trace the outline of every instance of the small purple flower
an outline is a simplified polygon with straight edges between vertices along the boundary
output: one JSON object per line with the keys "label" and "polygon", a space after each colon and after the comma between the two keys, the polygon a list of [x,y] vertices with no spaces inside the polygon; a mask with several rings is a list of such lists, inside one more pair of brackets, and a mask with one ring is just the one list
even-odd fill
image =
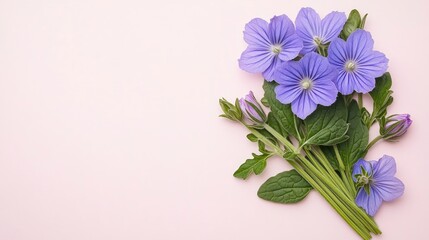
{"label": "small purple flower", "polygon": [[337,97],[338,91],[333,82],[337,76],[337,72],[335,68],[331,66],[326,58],[316,53],[312,52],[305,55],[299,62],[293,61],[285,62],[279,67],[275,76],[276,82],[280,84],[275,89],[276,97],[281,103],[286,104],[292,103],[292,110],[299,118],[304,119],[314,111],[318,104],[325,106],[329,106],[334,103]]}
{"label": "small purple flower", "polygon": [[337,38],[342,30],[347,18],[346,17],[345,13],[339,12],[332,12],[326,16],[322,21],[320,17],[313,8],[302,8],[299,13],[295,21],[297,35],[303,40],[304,46],[301,53],[304,54],[315,51],[320,45],[324,45],[328,43]]}
{"label": "small purple flower", "polygon": [[396,164],[394,158],[390,156],[385,155],[378,161],[366,161],[361,159],[354,165],[353,172],[353,179],[357,184],[360,189],[355,200],[357,205],[363,208],[370,216],[374,216],[381,205],[382,201],[391,201],[401,196],[404,191],[404,184],[394,176],[396,172]]}
{"label": "small purple flower", "polygon": [[386,72],[388,64],[388,60],[383,53],[377,51],[373,51],[374,42],[369,32],[360,29],[353,32],[349,37],[346,42],[339,38],[332,41],[328,49],[328,61],[338,69],[339,73],[336,83],[339,92],[345,95],[351,94],[354,91],[361,93],[367,93],[374,89],[375,85],[375,78],[380,76]]}
{"label": "small purple flower", "polygon": [[412,123],[412,121],[409,114],[396,114],[391,116],[386,119],[387,120],[383,130],[382,135],[385,140],[394,141],[398,139],[400,137],[405,134]]}
{"label": "small purple flower", "polygon": [[239,102],[240,108],[246,118],[257,125],[260,125],[266,122],[266,115],[263,109],[259,103],[257,101],[252,91],[250,91],[245,97],[240,99]]}
{"label": "small purple flower", "polygon": [[239,61],[240,68],[251,73],[262,73],[264,78],[268,81],[274,80],[273,74],[280,63],[284,61],[288,61],[295,58],[299,53],[302,48],[302,41],[295,32],[294,24],[292,22],[286,15],[272,17],[269,24],[265,20],[258,18],[253,19],[245,26],[244,39],[248,44],[247,49],[243,52]]}

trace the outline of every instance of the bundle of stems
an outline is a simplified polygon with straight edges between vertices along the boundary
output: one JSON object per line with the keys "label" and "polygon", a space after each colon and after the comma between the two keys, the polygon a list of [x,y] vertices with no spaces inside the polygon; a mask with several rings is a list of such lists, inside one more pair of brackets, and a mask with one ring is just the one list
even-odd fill
{"label": "bundle of stems", "polygon": [[348,224],[352,228],[365,240],[372,238],[371,233],[377,234],[382,234],[376,223],[363,209],[356,205],[354,201],[356,194],[356,190],[350,172],[344,170],[344,165],[337,148],[334,146],[335,153],[338,163],[339,169],[337,173],[319,146],[306,146],[302,149],[293,145],[291,141],[286,138],[266,123],[263,125],[264,129],[274,136],[281,145],[275,144],[258,131],[242,122],[259,141],[270,147],[275,154],[287,160],[290,164],[314,189],[318,191]]}

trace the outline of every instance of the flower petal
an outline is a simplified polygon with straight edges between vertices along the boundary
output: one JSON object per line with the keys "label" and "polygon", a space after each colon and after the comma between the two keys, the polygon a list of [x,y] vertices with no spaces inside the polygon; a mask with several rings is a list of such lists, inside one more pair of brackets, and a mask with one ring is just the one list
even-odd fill
{"label": "flower petal", "polygon": [[334,11],[327,15],[321,22],[321,33],[323,41],[323,43],[326,43],[330,42],[339,36],[347,19],[346,15],[342,12],[338,12]]}
{"label": "flower petal", "polygon": [[287,87],[291,87],[298,86],[300,82],[304,77],[304,73],[302,68],[301,67],[299,62],[293,61],[288,61],[290,62],[285,62],[281,64],[276,72],[275,77],[275,81],[278,83]]}
{"label": "flower petal", "polygon": [[347,73],[347,72],[343,70],[344,71],[340,71],[336,81],[335,81],[338,91],[344,95],[346,95],[351,94],[354,90],[354,84],[353,79],[350,73]]}
{"label": "flower petal", "polygon": [[272,56],[272,61],[271,65],[269,65],[267,69],[262,72],[264,79],[270,82],[274,80],[275,78],[275,76],[274,76],[279,66],[280,66],[282,62],[279,58],[274,56],[273,58]]}
{"label": "flower petal", "polygon": [[375,189],[384,201],[391,201],[403,195],[404,191],[404,184],[398,178],[394,177],[386,177],[378,179],[374,179],[373,187],[374,191]]}
{"label": "flower petal", "polygon": [[337,67],[338,71],[344,69],[345,62],[347,61],[346,46],[346,42],[340,38],[336,38],[331,42],[329,47],[328,50],[328,59],[331,64]]}
{"label": "flower petal", "polygon": [[312,101],[307,91],[302,91],[300,95],[292,102],[292,112],[294,112],[300,119],[304,119],[313,112],[317,108],[317,104]]}
{"label": "flower petal", "polygon": [[358,71],[362,71],[374,77],[379,77],[385,73],[388,67],[388,61],[389,61],[383,53],[376,51],[371,51],[373,52],[368,52],[368,54],[363,55],[357,60],[358,64]]}
{"label": "flower petal", "polygon": [[337,99],[338,91],[335,85],[332,81],[325,81],[321,82],[321,81],[316,82],[316,81],[312,84],[314,84],[312,88],[309,92],[310,97],[312,101],[318,104],[325,106],[329,106],[333,104],[336,100]]}
{"label": "flower petal", "polygon": [[278,16],[274,16],[270,21],[269,25],[268,26],[268,35],[271,43],[274,44],[280,44],[284,42],[288,36],[289,36],[295,33],[294,25],[292,21],[289,18],[289,17],[283,14],[283,15]]}
{"label": "flower petal", "polygon": [[350,79],[350,82],[356,92],[361,93],[367,93],[371,91],[375,88],[375,78],[369,75],[360,73],[361,72],[353,72],[348,74]]}
{"label": "flower petal", "polygon": [[296,31],[299,37],[303,40],[304,44],[304,48],[302,50],[303,54],[314,51],[316,48],[314,41],[314,37],[320,37],[321,31],[321,21],[320,16],[316,13],[314,9],[310,8],[302,8],[298,14],[295,23],[296,27]]}
{"label": "flower petal", "polygon": [[378,210],[381,205],[382,201],[382,199],[378,192],[373,190],[371,186],[370,189],[370,194],[368,195],[366,191],[362,188],[359,191],[355,200],[356,204],[364,209],[370,216],[374,216],[375,214]]}
{"label": "flower petal", "polygon": [[379,179],[386,177],[392,177],[395,175],[396,171],[396,163],[393,157],[386,155],[384,155],[379,161],[375,163],[373,167],[374,167],[373,172],[374,179]]}
{"label": "flower petal", "polygon": [[354,164],[353,168],[352,177],[355,183],[358,180],[354,177],[357,175],[363,174],[362,173],[362,167],[367,173],[372,174],[372,169],[371,162],[367,161],[364,160],[364,159],[360,159]]}
{"label": "flower petal", "polygon": [[275,89],[276,97],[280,102],[284,104],[288,104],[292,102],[298,97],[299,97],[302,91],[302,90],[299,86],[299,85],[289,87],[284,85],[278,85]]}
{"label": "flower petal", "polygon": [[300,63],[303,67],[305,76],[309,78],[315,82],[318,81],[334,81],[336,78],[338,73],[334,67],[330,64],[329,63],[328,59],[316,53],[308,53],[301,59]]}
{"label": "flower petal", "polygon": [[293,34],[289,36],[283,41],[281,48],[283,48],[278,56],[281,60],[286,61],[292,60],[293,59],[298,56],[303,47],[303,43],[301,39],[297,34]]}
{"label": "flower petal", "polygon": [[353,32],[348,38],[346,43],[348,58],[353,60],[360,59],[362,55],[366,54],[368,51],[372,51],[374,43],[370,33],[364,30],[358,29]]}
{"label": "flower petal", "polygon": [[251,73],[260,73],[266,70],[272,65],[273,61],[274,55],[270,53],[267,49],[259,48],[257,48],[250,46],[242,53],[240,60],[239,58],[239,67],[244,70]]}
{"label": "flower petal", "polygon": [[255,18],[250,21],[250,22],[246,24],[244,32],[244,39],[249,45],[253,45],[261,47],[265,47],[269,48],[271,44],[268,34],[268,23],[264,20],[259,18]]}

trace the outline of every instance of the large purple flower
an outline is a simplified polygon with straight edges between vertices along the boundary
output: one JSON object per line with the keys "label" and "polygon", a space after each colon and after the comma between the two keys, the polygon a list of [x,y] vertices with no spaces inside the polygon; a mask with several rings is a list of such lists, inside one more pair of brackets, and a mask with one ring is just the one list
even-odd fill
{"label": "large purple flower", "polygon": [[316,50],[319,45],[323,45],[328,43],[337,38],[342,30],[344,25],[346,21],[346,17],[345,13],[339,12],[332,12],[326,16],[322,21],[320,17],[313,8],[302,8],[299,13],[295,21],[296,27],[296,31],[299,37],[303,40],[304,46],[301,53],[305,54]]}
{"label": "large purple flower", "polygon": [[404,191],[404,184],[394,176],[396,172],[396,164],[394,158],[386,155],[385,155],[378,161],[366,161],[361,159],[354,165],[353,174],[353,178],[359,187],[361,187],[355,200],[358,206],[362,207],[369,215],[374,216],[381,205],[382,201],[391,201],[401,196]]}
{"label": "large purple flower", "polygon": [[329,62],[335,66],[339,70],[339,74],[336,83],[339,92],[345,95],[350,94],[354,91],[361,93],[367,93],[374,89],[375,85],[375,78],[380,76],[386,72],[388,64],[388,60],[383,53],[377,51],[373,51],[374,42],[369,32],[362,30],[355,30],[349,37],[346,42],[339,38],[332,41],[328,50],[328,56]]}
{"label": "large purple flower", "polygon": [[274,80],[273,74],[281,62],[290,60],[296,57],[302,48],[302,40],[296,35],[294,26],[291,20],[285,15],[272,17],[269,25],[265,20],[257,18],[253,19],[245,26],[244,39],[248,44],[247,49],[243,52],[239,61],[240,68],[251,73],[262,73],[265,79],[268,81]]}
{"label": "large purple flower", "polygon": [[276,82],[280,84],[275,88],[276,98],[282,103],[287,104],[291,103],[292,106],[292,110],[299,118],[304,119],[314,111],[318,104],[325,106],[329,106],[335,102],[338,92],[336,87],[333,82],[337,76],[337,72],[335,68],[331,66],[326,58],[314,52],[305,55],[299,62],[293,61],[285,62],[279,67],[275,77]]}

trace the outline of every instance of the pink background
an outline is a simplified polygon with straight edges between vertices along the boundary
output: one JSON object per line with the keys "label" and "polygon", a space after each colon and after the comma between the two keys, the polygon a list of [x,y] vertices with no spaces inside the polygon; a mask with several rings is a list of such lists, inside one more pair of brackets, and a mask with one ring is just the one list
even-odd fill
{"label": "pink background", "polygon": [[406,185],[405,195],[397,201],[383,205],[376,218],[384,234],[374,239],[428,239],[427,224],[429,211],[427,139],[428,131],[428,58],[429,54],[427,26],[429,22],[428,7],[424,0],[404,1],[381,0],[373,1],[332,1],[219,0],[113,1],[106,0],[42,1],[0,1],[0,240],[48,240],[137,239],[158,240],[181,239],[185,240],[328,239],[358,239],[356,235],[316,192],[312,192],[305,201],[294,205],[281,205],[263,201],[256,196],[257,189],[267,178],[290,167],[280,159],[271,159],[265,172],[246,181],[233,178],[232,173],[257,147],[246,140],[246,130],[219,117],[218,98],[234,99],[253,89],[258,97],[262,96],[262,77],[243,72],[238,68],[237,59],[245,46],[242,36],[243,25],[255,17],[270,18],[274,15],[284,13],[294,19],[301,6],[312,6],[323,16],[333,10],[349,12],[353,7],[370,14],[366,25],[376,41],[375,48],[387,54],[390,59],[390,70],[394,78],[395,101],[390,113],[410,113],[415,121],[412,128],[399,144],[381,143],[369,153],[369,159],[377,159],[385,153],[396,157],[399,176]]}

